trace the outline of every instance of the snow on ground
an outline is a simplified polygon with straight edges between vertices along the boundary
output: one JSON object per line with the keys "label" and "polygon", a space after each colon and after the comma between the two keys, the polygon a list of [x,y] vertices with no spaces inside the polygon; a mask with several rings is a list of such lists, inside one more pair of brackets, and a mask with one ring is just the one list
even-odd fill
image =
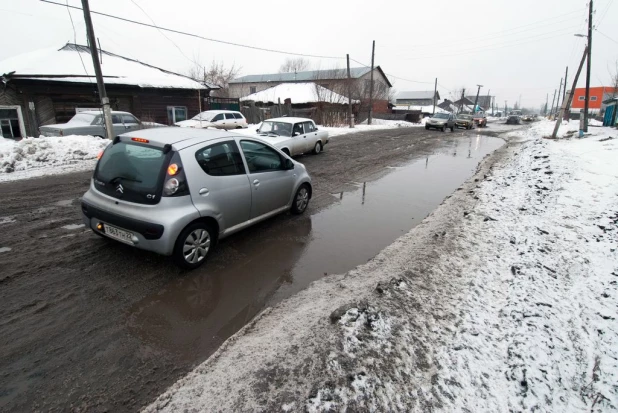
{"label": "snow on ground", "polygon": [[91,136],[84,136],[70,135],[62,137],[51,137],[27,138],[20,141],[15,141],[8,139],[0,139],[0,182],[5,181],[30,178],[45,175],[59,174],[91,169],[95,166],[97,154],[106,147],[109,141]]}
{"label": "snow on ground", "polygon": [[[372,125],[367,125],[366,121],[361,124],[357,124],[353,129],[346,126],[334,127],[326,127],[321,125],[317,125],[320,130],[328,131],[330,137],[334,137],[342,135],[350,134],[368,131],[395,128],[424,126],[425,122],[424,118],[421,123],[416,124],[411,122],[391,120],[373,119],[372,121]],[[255,135],[255,131],[259,128],[261,124],[249,124],[248,128],[235,130],[233,132],[248,135]]]}
{"label": "snow on ground", "polygon": [[615,162],[618,139],[604,140],[618,131],[598,128],[586,139],[545,140],[541,138],[552,122],[542,121],[519,135],[482,164],[477,173],[421,223],[366,264],[346,274],[326,276],[303,291],[263,313],[224,344],[218,352],[159,397],[144,411],[357,411],[478,412],[519,411],[594,412],[618,410],[618,256],[618,167]]}

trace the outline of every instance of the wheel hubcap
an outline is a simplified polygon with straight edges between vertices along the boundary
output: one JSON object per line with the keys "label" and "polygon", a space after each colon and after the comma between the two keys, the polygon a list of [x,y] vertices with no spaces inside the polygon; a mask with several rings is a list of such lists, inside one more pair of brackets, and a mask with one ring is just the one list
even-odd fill
{"label": "wheel hubcap", "polygon": [[211,241],[208,231],[201,229],[196,229],[187,236],[183,246],[183,254],[186,261],[192,264],[202,261],[206,256],[209,250]]}
{"label": "wheel hubcap", "polygon": [[318,142],[315,147],[315,152],[318,153],[321,151],[321,146]]}
{"label": "wheel hubcap", "polygon": [[296,199],[296,206],[299,211],[303,211],[307,206],[308,202],[308,192],[306,188],[301,188],[298,193]]}

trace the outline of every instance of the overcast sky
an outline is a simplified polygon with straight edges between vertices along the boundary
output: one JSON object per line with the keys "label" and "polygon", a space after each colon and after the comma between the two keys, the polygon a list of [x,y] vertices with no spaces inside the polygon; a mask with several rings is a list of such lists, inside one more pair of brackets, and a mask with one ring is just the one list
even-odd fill
{"label": "overcast sky", "polygon": [[[510,106],[521,97],[522,106],[539,108],[549,92],[550,102],[567,65],[572,80],[585,45],[585,39],[574,37],[575,33],[586,33],[587,0],[487,0],[379,1],[315,0],[304,2],[288,0],[238,0],[227,2],[192,0],[89,0],[92,10],[150,23],[150,17],[157,25],[231,42],[304,54],[341,57],[337,59],[311,58],[312,65],[321,68],[345,67],[345,53],[368,66],[371,60],[371,41],[376,40],[376,63],[387,73],[396,90],[431,90],[436,76],[442,98],[465,86],[474,95],[477,84],[482,84],[481,94],[491,93],[502,106],[507,99]],[[155,30],[93,14],[94,27],[103,49],[174,71],[186,73],[196,59],[205,65],[213,60],[240,66],[242,75],[277,72],[286,55],[226,45],[165,32],[171,41]],[[25,52],[52,47],[60,48],[68,41],[73,42],[74,34],[66,8],[33,0],[0,0],[0,60]],[[593,33],[592,86],[607,85],[618,60],[618,4],[612,0],[596,0],[594,22],[598,30]],[[78,44],[86,44],[86,35],[81,10],[71,10]],[[70,5],[81,6],[81,0],[68,0]],[[580,78],[579,86],[584,86],[585,71]],[[142,7],[148,16],[135,5]]]}

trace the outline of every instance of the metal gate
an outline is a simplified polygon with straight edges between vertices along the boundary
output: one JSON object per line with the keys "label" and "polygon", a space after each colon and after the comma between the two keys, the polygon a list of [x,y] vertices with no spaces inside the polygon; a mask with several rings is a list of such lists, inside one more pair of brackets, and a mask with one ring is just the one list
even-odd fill
{"label": "metal gate", "polygon": [[205,97],[204,102],[206,110],[227,110],[240,111],[240,103],[238,98],[234,98]]}

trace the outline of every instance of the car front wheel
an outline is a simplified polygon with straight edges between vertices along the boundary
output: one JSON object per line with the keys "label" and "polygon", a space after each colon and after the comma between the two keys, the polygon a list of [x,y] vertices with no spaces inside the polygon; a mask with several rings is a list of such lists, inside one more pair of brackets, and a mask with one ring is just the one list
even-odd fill
{"label": "car front wheel", "polygon": [[297,191],[294,197],[291,210],[292,213],[298,215],[304,213],[308,205],[310,197],[309,196],[309,188],[306,184],[302,184]]}
{"label": "car front wheel", "polygon": [[205,261],[213,245],[214,236],[214,232],[211,226],[203,222],[197,222],[190,225],[181,232],[176,242],[173,253],[173,259],[178,266],[187,269],[194,269],[202,265]]}
{"label": "car front wheel", "polygon": [[317,155],[318,154],[322,151],[322,146],[321,142],[316,142],[315,147],[314,145],[313,153]]}

